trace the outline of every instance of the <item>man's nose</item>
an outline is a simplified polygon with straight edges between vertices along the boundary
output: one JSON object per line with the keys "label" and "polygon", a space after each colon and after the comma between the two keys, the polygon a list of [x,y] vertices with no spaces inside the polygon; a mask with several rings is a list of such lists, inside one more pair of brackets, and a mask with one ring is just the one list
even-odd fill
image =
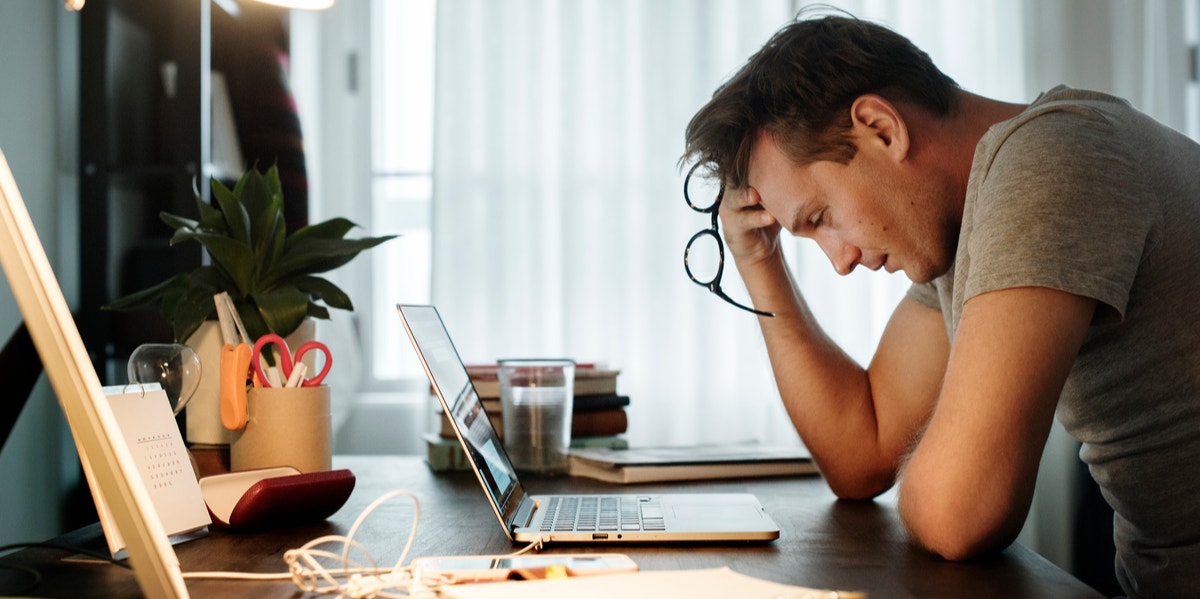
{"label": "man's nose", "polygon": [[835,239],[830,240],[823,240],[818,244],[831,262],[832,266],[839,275],[844,276],[850,274],[858,263],[861,257],[861,251],[854,246]]}

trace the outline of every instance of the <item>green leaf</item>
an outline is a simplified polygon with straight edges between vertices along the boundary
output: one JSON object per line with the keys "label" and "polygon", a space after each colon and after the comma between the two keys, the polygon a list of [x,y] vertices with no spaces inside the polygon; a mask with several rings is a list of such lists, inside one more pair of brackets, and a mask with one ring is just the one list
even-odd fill
{"label": "green leaf", "polygon": [[299,289],[305,292],[314,299],[322,301],[330,307],[353,311],[353,306],[351,300],[345,292],[334,284],[326,279],[314,276],[304,276],[295,278],[294,285]]}
{"label": "green leaf", "polygon": [[229,237],[246,245],[251,246],[249,218],[246,207],[242,203],[235,192],[231,192],[216,180],[212,186],[213,196],[221,210],[228,229]]}
{"label": "green leaf", "polygon": [[163,294],[160,304],[160,314],[169,325],[173,325],[175,311],[176,307],[183,296],[186,295],[186,289],[181,288],[170,290]]}
{"label": "green leaf", "polygon": [[271,278],[263,282],[268,285],[289,280],[299,275],[324,273],[346,264],[362,251],[376,246],[397,236],[389,236],[353,239],[338,239],[310,238],[298,243],[292,244],[271,274]]}
{"label": "green leaf", "polygon": [[[228,230],[222,212],[211,204],[207,199],[197,195],[196,200],[197,209],[200,215],[200,222],[198,228],[202,230],[228,235]],[[211,186],[215,193],[222,192],[228,192],[228,188],[223,185],[219,180],[211,179]]]}
{"label": "green leaf", "polygon": [[273,331],[263,319],[259,309],[249,297],[245,299],[233,302],[252,342],[260,337]]}
{"label": "green leaf", "polygon": [[327,320],[330,318],[330,314],[328,310],[322,306],[311,301],[308,304],[308,317]]}
{"label": "green leaf", "polygon": [[204,286],[193,286],[176,301],[170,320],[174,331],[176,343],[184,343],[197,330],[204,321],[215,315],[215,307],[212,297],[212,290]]}
{"label": "green leaf", "polygon": [[160,219],[169,226],[175,229],[182,229],[195,230],[199,228],[200,224],[198,221],[182,217],[164,212],[160,212]]}
{"label": "green leaf", "polygon": [[248,245],[240,241],[219,235],[203,233],[177,233],[176,238],[194,239],[203,245],[212,259],[212,265],[228,276],[238,296],[244,296],[254,289],[254,270],[255,262],[253,253]]}
{"label": "green leaf", "polygon": [[295,243],[311,238],[334,238],[341,239],[351,230],[359,226],[348,219],[338,217],[313,225],[303,227],[293,233],[289,240],[290,243]]}
{"label": "green leaf", "polygon": [[239,180],[235,188],[235,194],[240,201],[252,222],[260,220],[265,213],[282,211],[282,189],[277,167],[272,165],[265,173],[261,173],[255,168],[250,168]]}
{"label": "green leaf", "polygon": [[189,274],[177,274],[169,279],[151,287],[117,299],[108,304],[101,307],[102,310],[111,311],[132,311],[152,307],[161,300],[163,295],[171,290],[183,290],[189,285]]}
{"label": "green leaf", "polygon": [[[254,278],[258,281],[266,280],[280,258],[284,250],[286,235],[286,225],[281,209],[265,213],[269,218],[270,222],[265,222],[255,225],[256,233],[254,250],[255,260]],[[269,220],[265,216],[264,221]]]}
{"label": "green leaf", "polygon": [[258,309],[258,312],[269,329],[285,337],[296,329],[302,322],[307,315],[309,298],[307,294],[292,286],[282,286],[266,293],[254,293],[250,295]]}

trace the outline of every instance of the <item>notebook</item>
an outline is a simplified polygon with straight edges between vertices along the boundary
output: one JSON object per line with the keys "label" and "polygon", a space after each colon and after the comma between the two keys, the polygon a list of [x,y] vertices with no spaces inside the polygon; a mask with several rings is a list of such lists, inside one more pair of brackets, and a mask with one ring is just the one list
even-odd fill
{"label": "notebook", "polygon": [[118,423],[101,385],[4,156],[0,152],[0,262],[53,388],[63,409],[85,468],[91,468],[93,480],[108,507],[119,534],[126,543],[129,559],[141,591],[145,597],[188,597],[187,591],[177,558],[128,447],[124,441]]}
{"label": "notebook", "polygon": [[397,305],[405,329],[490,504],[507,537],[514,542],[568,542],[573,543],[711,541],[769,541],[779,538],[779,529],[754,495],[738,493],[571,495],[537,495],[529,492],[519,479],[483,407],[438,311],[433,306]]}

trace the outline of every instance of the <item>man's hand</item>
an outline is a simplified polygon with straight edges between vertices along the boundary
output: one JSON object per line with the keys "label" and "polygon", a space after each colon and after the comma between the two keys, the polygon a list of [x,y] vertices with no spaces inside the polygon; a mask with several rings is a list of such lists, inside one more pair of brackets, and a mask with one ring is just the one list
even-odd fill
{"label": "man's hand", "polygon": [[757,191],[750,187],[743,189],[726,189],[719,210],[725,242],[739,267],[753,265],[780,253],[779,235],[781,227],[777,221],[761,204],[761,199]]}

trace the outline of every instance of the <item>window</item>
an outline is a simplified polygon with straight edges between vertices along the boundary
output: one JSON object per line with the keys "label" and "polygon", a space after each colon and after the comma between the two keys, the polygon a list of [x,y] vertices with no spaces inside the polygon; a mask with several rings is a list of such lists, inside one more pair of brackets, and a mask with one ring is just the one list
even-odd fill
{"label": "window", "polygon": [[[372,0],[371,39],[371,162],[372,234],[396,233],[402,236],[373,251],[370,299],[372,316],[386,313],[395,302],[427,303],[430,299],[432,162],[435,0]],[[373,381],[424,378],[416,362],[395,359],[397,340],[405,337],[398,318],[376,318],[362,331],[370,350],[367,377]]]}
{"label": "window", "polygon": [[1200,0],[1189,0],[1184,4],[1185,18],[1185,41],[1188,46],[1189,53],[1188,62],[1189,80],[1186,87],[1187,134],[1194,139],[1200,141]]}

